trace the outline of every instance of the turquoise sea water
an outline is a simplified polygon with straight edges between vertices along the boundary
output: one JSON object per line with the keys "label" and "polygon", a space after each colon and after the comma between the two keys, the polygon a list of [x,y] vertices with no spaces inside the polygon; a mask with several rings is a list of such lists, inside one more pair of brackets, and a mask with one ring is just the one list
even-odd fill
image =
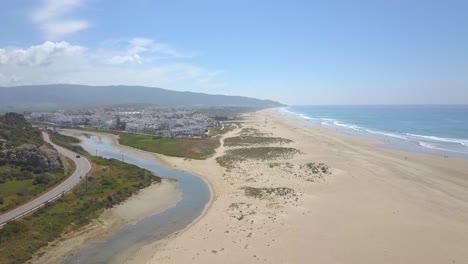
{"label": "turquoise sea water", "polygon": [[392,106],[292,106],[280,110],[286,114],[299,116],[311,124],[328,126],[343,132],[379,138],[386,146],[407,150],[452,156],[468,157],[468,105],[396,105]]}

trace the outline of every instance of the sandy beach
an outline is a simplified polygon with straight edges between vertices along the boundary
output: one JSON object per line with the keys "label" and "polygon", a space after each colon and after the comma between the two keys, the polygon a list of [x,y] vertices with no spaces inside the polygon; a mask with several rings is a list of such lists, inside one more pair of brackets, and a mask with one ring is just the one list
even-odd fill
{"label": "sandy beach", "polygon": [[[274,108],[244,115],[241,126],[225,134],[221,139],[222,144],[214,156],[206,160],[194,160],[177,158],[154,154],[119,145],[116,136],[106,135],[113,143],[128,155],[146,155],[154,157],[164,164],[202,177],[210,186],[212,196],[202,215],[189,226],[167,238],[142,247],[138,252],[128,259],[127,263],[258,263],[466,263],[468,259],[468,162],[464,160],[391,150],[378,147],[379,142],[373,139],[341,134],[323,127],[307,127],[302,125],[301,120],[283,116]],[[78,234],[55,245],[50,252],[41,259],[53,260],[62,254],[90,241],[91,237],[113,231],[111,223],[126,223],[154,212],[164,210],[165,206],[151,209],[143,206],[149,197],[156,194],[150,187],[118,207],[105,212],[100,220]],[[272,144],[296,149],[301,152],[292,157],[273,160],[245,160],[230,168],[221,167],[215,159],[238,147],[224,146],[224,140],[252,130],[257,135],[268,137],[279,137],[292,140],[289,144]],[[284,195],[271,194],[261,197],[246,196],[246,187],[265,188],[284,188],[292,191]],[[326,164],[330,169],[330,173],[311,174],[306,165],[312,162]],[[170,193],[157,192],[164,196],[174,194],[176,186],[172,185],[165,189]],[[139,207],[139,213],[128,211]]]}
{"label": "sandy beach", "polygon": [[[244,115],[241,128],[254,128],[264,135],[286,138],[294,141],[286,146],[298,149],[301,153],[291,158],[268,161],[247,160],[230,169],[223,168],[216,162],[216,158],[222,156],[229,148],[222,145],[214,157],[201,161],[160,156],[167,164],[203,177],[212,185],[213,196],[206,212],[192,225],[166,239],[144,247],[132,259],[132,263],[348,263],[468,263],[468,162],[464,160],[390,150],[376,146],[379,142],[373,139],[344,135],[322,127],[304,127],[300,120],[284,117],[274,108]],[[275,195],[259,198],[246,196],[245,187],[269,188],[278,187],[290,188],[294,191],[286,195]],[[331,174],[310,174],[304,165],[311,162],[324,163],[330,167]],[[238,128],[224,135],[222,141],[226,138],[238,135],[242,130]]]}

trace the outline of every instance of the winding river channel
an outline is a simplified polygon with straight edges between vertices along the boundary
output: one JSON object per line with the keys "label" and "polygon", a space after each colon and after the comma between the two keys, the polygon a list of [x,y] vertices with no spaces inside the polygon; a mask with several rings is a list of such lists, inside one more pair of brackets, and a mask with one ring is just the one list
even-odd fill
{"label": "winding river channel", "polygon": [[121,263],[136,252],[142,246],[162,239],[177,231],[182,229],[195,220],[202,212],[210,197],[210,193],[208,185],[200,178],[189,173],[169,168],[162,165],[149,155],[139,154],[136,152],[130,156],[119,150],[118,147],[114,146],[109,138],[96,136],[84,136],[80,136],[82,147],[86,149],[89,153],[96,153],[100,156],[108,158],[122,159],[126,162],[149,170],[162,177],[171,178],[178,180],[182,198],[176,205],[163,212],[145,218],[139,221],[126,225],[115,233],[89,245],[85,245],[77,251],[65,258],[63,263]]}

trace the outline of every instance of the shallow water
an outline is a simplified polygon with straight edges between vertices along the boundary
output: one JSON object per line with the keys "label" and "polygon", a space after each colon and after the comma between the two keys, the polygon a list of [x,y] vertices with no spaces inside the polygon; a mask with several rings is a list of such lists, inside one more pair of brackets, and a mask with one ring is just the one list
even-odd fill
{"label": "shallow water", "polygon": [[163,166],[150,157],[143,155],[137,157],[124,155],[120,150],[113,146],[109,139],[96,136],[85,137],[81,136],[82,143],[80,144],[90,153],[96,153],[100,156],[122,160],[126,162],[149,170],[162,177],[171,178],[178,180],[182,198],[175,206],[163,212],[148,217],[134,223],[128,224],[115,233],[102,239],[101,241],[84,246],[64,259],[63,263],[122,263],[125,259],[133,254],[142,246],[166,237],[175,232],[182,229],[195,220],[202,212],[210,197],[209,186],[200,178],[188,173],[168,168]]}
{"label": "shallow water", "polygon": [[462,157],[468,159],[468,105],[408,105],[400,106],[294,106],[282,109],[283,113],[302,117],[306,124],[326,126],[338,131],[356,135],[366,136],[379,139],[385,147],[408,151],[427,153],[437,155]]}

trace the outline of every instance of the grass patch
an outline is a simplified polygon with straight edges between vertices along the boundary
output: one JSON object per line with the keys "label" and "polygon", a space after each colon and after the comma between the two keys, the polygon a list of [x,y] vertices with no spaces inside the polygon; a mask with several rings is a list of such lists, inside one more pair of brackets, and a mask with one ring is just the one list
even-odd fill
{"label": "grass patch", "polygon": [[230,169],[234,168],[236,163],[244,161],[243,160],[243,159],[239,157],[232,155],[226,154],[224,155],[216,158],[216,160],[219,165],[228,169]]}
{"label": "grass patch", "polygon": [[266,135],[265,133],[261,133],[258,129],[254,128],[246,127],[248,128],[242,128],[239,134],[241,136],[250,136],[261,137]]}
{"label": "grass patch", "polygon": [[215,150],[220,146],[219,138],[203,139],[175,138],[163,138],[155,136],[142,134],[137,134],[111,130],[99,130],[81,129],[84,131],[94,131],[111,134],[118,135],[120,144],[151,152],[162,154],[168,156],[201,160],[207,158],[215,154]]}
{"label": "grass patch", "polygon": [[247,148],[231,149],[226,151],[225,155],[220,157],[216,158],[217,162],[222,166],[228,168],[233,168],[236,163],[245,161],[250,159],[253,160],[265,161],[279,159],[287,159],[291,158],[295,155],[300,153],[300,151],[294,148],[278,147],[255,147],[251,148]]}
{"label": "grass patch", "polygon": [[99,217],[105,208],[109,208],[123,201],[143,188],[148,186],[155,182],[160,182],[161,178],[156,176],[151,172],[133,165],[113,159],[106,159],[85,154],[95,166],[92,175],[88,176],[88,183],[81,182],[74,190],[22,219],[8,222],[0,232],[0,263],[23,263],[30,259],[35,252],[57,238],[66,233],[79,229]]}
{"label": "grass patch", "polygon": [[226,153],[232,155],[241,157],[246,159],[265,160],[272,160],[282,158],[291,158],[297,154],[301,152],[295,148],[279,147],[255,147],[253,148],[244,148],[227,150]]}
{"label": "grass patch", "polygon": [[267,137],[247,136],[239,136],[235,137],[227,138],[224,141],[224,145],[230,147],[248,146],[253,145],[261,145],[280,144],[280,145],[292,143],[293,141],[288,139],[277,137]]}
{"label": "grass patch", "polygon": [[80,141],[79,139],[71,136],[64,135],[54,131],[48,130],[48,133],[52,142],[65,148],[69,149],[73,151],[81,154],[84,155],[87,153],[81,146],[77,145]]}
{"label": "grass patch", "polygon": [[[307,164],[304,166],[314,174],[324,173],[325,174],[331,174],[329,166],[323,163],[318,163],[312,162]],[[301,166],[302,168],[302,165]]]}
{"label": "grass patch", "polygon": [[236,125],[230,124],[224,124],[224,125],[214,128],[210,129],[209,134],[214,137],[223,135],[227,133],[236,129]]}
{"label": "grass patch", "polygon": [[50,136],[52,140],[52,137],[55,143],[64,147],[71,148],[72,146],[72,144],[76,144],[80,143],[80,140],[79,139],[74,137],[61,134],[60,133],[49,130],[48,129],[48,133]]}
{"label": "grass patch", "polygon": [[119,141],[120,144],[129,146],[143,150],[163,154],[169,156],[202,160],[211,156],[215,153],[215,149],[219,147],[220,143],[218,138],[204,139],[189,139],[183,138],[179,139],[165,138],[157,138],[147,135],[124,133],[117,133],[120,136]]}
{"label": "grass patch", "polygon": [[24,203],[34,197],[43,192],[63,179],[65,175],[63,170],[58,170],[47,172],[37,168],[11,165],[0,166],[0,212],[4,212]]}
{"label": "grass patch", "polygon": [[295,193],[293,189],[285,187],[269,188],[244,187],[242,187],[246,196],[261,199],[286,196],[288,195],[292,195]]}
{"label": "grass patch", "polygon": [[238,119],[241,114],[247,113],[256,111],[263,108],[253,107],[229,107],[225,106],[227,107],[218,107],[200,108],[195,111],[195,113],[203,114],[208,116],[210,117],[223,116],[228,117],[234,119]]}

